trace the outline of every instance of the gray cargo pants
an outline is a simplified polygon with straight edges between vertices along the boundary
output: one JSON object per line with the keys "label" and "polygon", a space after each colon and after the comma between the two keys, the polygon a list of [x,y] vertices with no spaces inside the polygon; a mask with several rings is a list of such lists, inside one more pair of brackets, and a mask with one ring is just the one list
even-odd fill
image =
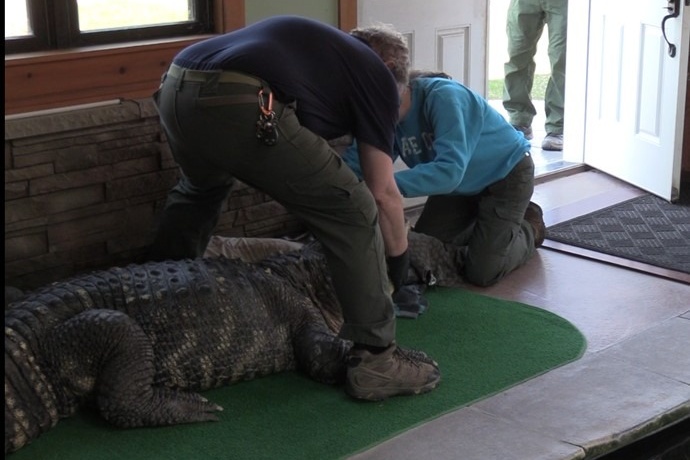
{"label": "gray cargo pants", "polygon": [[395,318],[389,288],[383,240],[378,223],[378,211],[371,193],[323,139],[300,125],[293,104],[273,103],[277,116],[278,142],[272,146],[265,145],[256,139],[256,125],[260,112],[257,95],[261,82],[227,83],[229,73],[185,71],[174,76],[169,71],[154,99],[173,155],[184,175],[168,196],[152,251],[154,259],[200,256],[205,249],[235,178],[268,194],[304,223],[323,245],[345,321],[340,334],[344,338],[368,345],[387,346],[395,339]]}

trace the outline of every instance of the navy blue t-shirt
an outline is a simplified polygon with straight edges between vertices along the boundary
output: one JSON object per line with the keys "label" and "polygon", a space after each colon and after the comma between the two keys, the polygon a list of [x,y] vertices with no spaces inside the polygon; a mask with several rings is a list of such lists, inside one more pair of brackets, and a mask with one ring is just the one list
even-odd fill
{"label": "navy blue t-shirt", "polygon": [[235,31],[194,44],[181,51],[172,61],[179,66],[197,70],[236,70],[256,76],[268,82],[276,98],[283,102],[296,101],[297,115],[302,125],[326,139],[333,139],[350,133],[360,142],[372,145],[392,156],[395,127],[398,117],[399,97],[395,80],[379,56],[362,41],[330,25],[298,16],[275,16]]}

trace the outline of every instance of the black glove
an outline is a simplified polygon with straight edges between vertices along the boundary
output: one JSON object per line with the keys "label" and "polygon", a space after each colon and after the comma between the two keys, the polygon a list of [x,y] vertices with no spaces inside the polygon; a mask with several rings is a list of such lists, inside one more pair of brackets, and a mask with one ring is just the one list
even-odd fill
{"label": "black glove", "polygon": [[404,285],[407,279],[410,265],[410,257],[409,250],[406,249],[401,255],[393,257],[388,257],[387,260],[388,271],[389,277],[395,292]]}
{"label": "black glove", "polygon": [[428,306],[428,302],[422,295],[424,288],[422,285],[406,285],[410,263],[410,257],[409,250],[398,256],[387,258],[389,277],[394,289],[392,296],[396,316],[408,318],[416,318],[425,311]]}
{"label": "black glove", "polygon": [[416,319],[421,314],[425,312],[428,307],[428,300],[422,295],[426,286],[422,285],[411,285],[413,284],[403,286],[392,294],[392,298],[394,305],[394,309],[396,317]]}

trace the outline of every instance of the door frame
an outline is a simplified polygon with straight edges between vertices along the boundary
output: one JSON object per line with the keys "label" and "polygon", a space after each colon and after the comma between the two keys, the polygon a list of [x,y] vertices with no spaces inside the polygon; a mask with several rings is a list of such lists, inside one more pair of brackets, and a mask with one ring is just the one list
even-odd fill
{"label": "door frame", "polygon": [[348,32],[357,27],[357,0],[338,0],[338,27],[342,30]]}
{"label": "door frame", "polygon": [[[584,164],[586,113],[586,101],[582,96],[586,94],[587,88],[587,72],[589,41],[590,34],[589,29],[590,1],[573,1],[568,4],[568,23],[587,24],[586,34],[581,33],[575,34],[571,33],[567,34],[567,51],[565,96],[564,105],[569,112],[564,122],[564,136],[567,140],[567,149],[563,149],[563,161],[580,164]],[[582,36],[587,37],[583,43]]]}

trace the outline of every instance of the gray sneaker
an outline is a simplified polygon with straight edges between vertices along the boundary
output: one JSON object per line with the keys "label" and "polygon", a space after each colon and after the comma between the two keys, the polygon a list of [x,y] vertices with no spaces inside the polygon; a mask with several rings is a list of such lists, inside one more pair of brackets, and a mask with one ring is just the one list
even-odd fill
{"label": "gray sneaker", "polygon": [[558,134],[550,133],[543,139],[542,146],[542,150],[559,151],[563,151],[563,134]]}
{"label": "gray sneaker", "polygon": [[372,401],[379,401],[392,396],[403,395],[415,395],[428,392],[437,387],[440,380],[440,372],[434,361],[422,352],[401,349],[394,343],[383,352],[374,354],[366,350],[352,350],[347,359],[347,375],[345,387],[346,393],[355,398]]}
{"label": "gray sneaker", "polygon": [[533,131],[531,127],[532,126],[524,126],[512,125],[516,130],[522,132],[527,140],[531,140],[533,137]]}

